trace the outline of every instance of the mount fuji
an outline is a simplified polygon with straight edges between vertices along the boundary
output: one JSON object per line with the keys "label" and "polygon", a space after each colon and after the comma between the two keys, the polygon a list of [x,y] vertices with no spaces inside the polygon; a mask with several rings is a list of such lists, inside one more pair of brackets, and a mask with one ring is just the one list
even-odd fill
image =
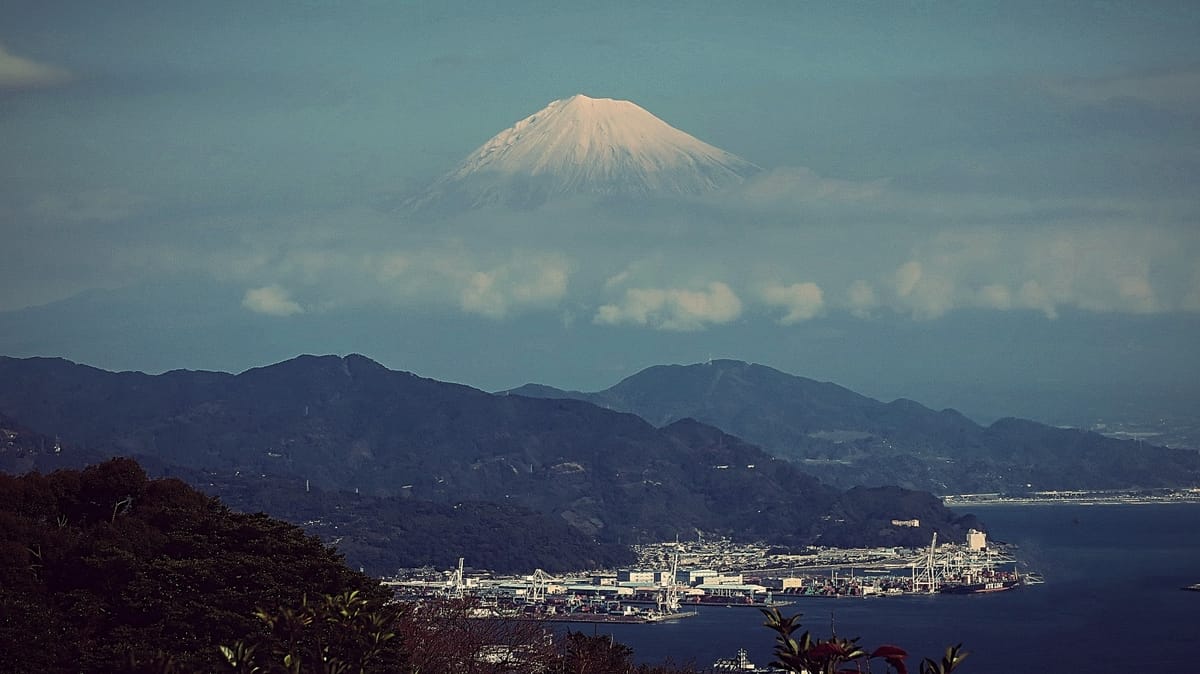
{"label": "mount fuji", "polygon": [[494,206],[531,210],[553,199],[582,196],[639,198],[695,195],[736,186],[762,169],[747,160],[715,147],[673,127],[631,101],[577,95],[555,101],[488,140],[451,171],[437,180],[422,194],[408,201],[409,206],[419,212],[459,211]]}

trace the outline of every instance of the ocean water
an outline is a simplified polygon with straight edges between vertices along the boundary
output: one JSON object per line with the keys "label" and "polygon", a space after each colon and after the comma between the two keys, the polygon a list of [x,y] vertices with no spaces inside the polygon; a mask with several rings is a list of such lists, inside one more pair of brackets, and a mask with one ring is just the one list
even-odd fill
{"label": "ocean water", "polygon": [[[1200,672],[1200,592],[1181,591],[1182,586],[1200,582],[1200,504],[987,506],[972,509],[985,524],[990,538],[1018,544],[1020,558],[1045,577],[1047,583],[989,595],[944,595],[862,599],[801,598],[783,611],[802,614],[804,626],[818,636],[827,636],[833,627],[840,636],[858,636],[868,649],[888,642],[908,650],[913,671],[921,657],[939,657],[946,646],[961,642],[971,654],[959,670],[965,674],[1010,674],[1016,672]],[[672,623],[648,625],[577,625],[581,632],[609,634],[632,647],[639,663],[690,662],[703,667],[744,647],[756,663],[765,664],[771,660],[772,633],[761,626],[762,616],[756,609],[703,607],[698,616]]]}

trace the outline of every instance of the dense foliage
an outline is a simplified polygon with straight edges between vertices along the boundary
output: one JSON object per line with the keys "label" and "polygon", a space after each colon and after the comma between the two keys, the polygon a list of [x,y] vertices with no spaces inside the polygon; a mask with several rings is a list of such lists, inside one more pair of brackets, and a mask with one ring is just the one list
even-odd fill
{"label": "dense foliage", "polygon": [[284,520],[304,524],[306,530],[334,542],[349,564],[373,575],[387,576],[402,568],[430,566],[452,568],[459,557],[466,557],[470,565],[502,573],[527,573],[539,567],[551,572],[582,569],[611,568],[632,563],[636,558],[627,546],[601,543],[580,534],[562,520],[513,504],[464,501],[451,504],[396,497],[372,497],[367,495],[323,490],[317,487],[306,489],[302,481],[274,478],[237,478],[211,475],[204,490],[238,510],[263,511]]}
{"label": "dense foliage", "polygon": [[267,635],[218,646],[227,668],[236,674],[359,674],[401,671],[407,664],[407,654],[399,648],[397,610],[378,599],[368,599],[357,590],[334,595],[328,595],[312,601],[306,596],[299,608],[285,607],[274,610],[260,609],[254,613],[268,631]]}
{"label": "dense foliage", "polygon": [[298,528],[262,515],[239,514],[175,479],[149,479],[136,461],[118,458],[84,469],[16,477],[0,474],[0,642],[6,646],[0,672],[131,672],[157,674],[230,671],[267,673],[446,672],[666,672],[676,670],[633,666],[630,650],[609,640],[574,635],[562,640],[550,639],[542,624],[526,622],[475,620],[470,601],[398,606],[383,603],[389,594],[374,580],[348,569],[337,554]]}
{"label": "dense foliage", "polygon": [[[273,612],[259,611],[260,618],[271,627],[274,643],[243,641],[221,648],[229,672],[240,674],[530,674],[696,674],[693,668],[678,668],[670,664],[652,666],[633,663],[633,650],[608,636],[591,636],[575,631],[556,637],[542,624],[529,621],[474,619],[471,615],[479,606],[472,600],[442,600],[386,607],[347,594]],[[386,652],[389,645],[404,644],[398,652]],[[161,670],[153,674],[172,674]]]}
{"label": "dense foliage", "polygon": [[367,596],[382,596],[376,582],[347,568],[334,552],[298,528],[261,515],[238,514],[175,479],[149,480],[140,466],[130,459],[115,459],[80,471],[68,470],[14,477],[0,474],[0,641],[8,650],[0,661],[1,672],[113,672],[125,666],[131,656],[140,662],[164,653],[189,670],[214,671],[221,663],[215,645],[269,632],[253,615],[255,608],[302,605],[304,597],[358,591]]}

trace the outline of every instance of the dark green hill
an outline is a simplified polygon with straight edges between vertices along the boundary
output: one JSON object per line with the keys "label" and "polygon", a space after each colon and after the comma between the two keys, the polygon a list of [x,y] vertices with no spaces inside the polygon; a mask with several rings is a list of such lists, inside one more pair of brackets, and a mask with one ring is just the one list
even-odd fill
{"label": "dark green hill", "polygon": [[150,480],[134,460],[116,459],[80,471],[68,470],[12,477],[0,473],[0,642],[6,646],[0,672],[73,672],[102,673],[122,671],[129,655],[145,661],[159,652],[173,657],[180,671],[220,671],[220,655],[215,646],[247,638],[268,638],[263,624],[252,615],[258,607],[299,606],[304,598],[357,590],[383,601],[388,595],[372,580],[347,568],[337,554],[297,527],[264,516],[233,513],[219,502],[174,479]]}
{"label": "dark green hill", "polygon": [[1088,488],[1096,489],[1194,485],[1200,483],[1200,453],[1156,447],[1077,430],[1056,428],[1028,421],[1006,419],[984,428],[954,410],[935,411],[904,398],[886,404],[830,383],[793,376],[768,367],[728,360],[700,364],[650,367],[596,394],[565,391],[530,384],[509,393],[558,399],[575,397],[615,410],[635,413],[659,426],[689,416],[757,444],[778,457],[790,459],[827,482],[843,486],[895,484],[940,493],[1023,491],[1029,489]]}

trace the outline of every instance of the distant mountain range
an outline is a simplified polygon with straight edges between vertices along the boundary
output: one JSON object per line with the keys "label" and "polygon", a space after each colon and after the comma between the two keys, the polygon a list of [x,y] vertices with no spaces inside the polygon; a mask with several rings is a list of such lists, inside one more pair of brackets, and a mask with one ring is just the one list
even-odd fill
{"label": "distant mountain range", "polygon": [[[957,539],[973,519],[961,520],[928,494],[894,489],[860,489],[847,493],[828,487],[800,469],[716,428],[686,418],[659,428],[634,415],[607,410],[587,402],[498,395],[390,370],[364,357],[307,356],[237,374],[177,371],[154,376],[131,372],[108,372],[58,359],[0,359],[0,416],[20,435],[37,432],[42,438],[0,447],[0,467],[9,470],[48,469],[76,455],[84,461],[116,454],[138,457],[154,474],[174,474],[241,504],[327,527],[347,517],[362,559],[396,560],[395,550],[433,535],[399,529],[394,520],[414,511],[442,527],[441,537],[484,548],[460,551],[468,557],[487,556],[487,547],[477,542],[480,522],[520,521],[524,527],[602,545],[664,539],[697,531],[790,544],[833,542],[872,545],[921,545],[935,530]],[[383,502],[350,506],[349,496],[326,499],[332,509],[313,508],[310,488]],[[471,510],[470,527],[455,523],[454,509]],[[891,526],[891,519],[920,519],[920,529]],[[572,557],[599,559],[606,555],[596,546]],[[542,567],[555,566],[551,551],[541,552]],[[401,502],[438,504],[415,511]],[[482,503],[500,504],[501,513],[479,508]],[[331,540],[346,533],[325,529]]]}
{"label": "distant mountain range", "polygon": [[904,398],[885,404],[831,383],[790,375],[765,366],[730,360],[719,360],[701,364],[656,366],[644,370],[603,391],[586,393],[530,384],[508,392],[524,396],[584,400],[614,410],[633,413],[658,426],[690,417],[752,442],[778,457],[794,461],[826,482],[839,486],[896,484],[939,494],[1084,488],[1094,489],[1200,485],[1200,452],[1157,447],[1130,440],[1119,440],[1080,430],[1058,428],[1020,419],[1004,418],[984,428],[952,409],[935,411]]}
{"label": "distant mountain range", "polygon": [[426,190],[408,201],[408,207],[420,213],[444,213],[496,205],[522,209],[535,208],[550,200],[574,197],[644,197],[694,195],[736,186],[762,169],[749,162],[674,128],[633,102],[578,94],[566,99],[557,100],[494,136]]}

